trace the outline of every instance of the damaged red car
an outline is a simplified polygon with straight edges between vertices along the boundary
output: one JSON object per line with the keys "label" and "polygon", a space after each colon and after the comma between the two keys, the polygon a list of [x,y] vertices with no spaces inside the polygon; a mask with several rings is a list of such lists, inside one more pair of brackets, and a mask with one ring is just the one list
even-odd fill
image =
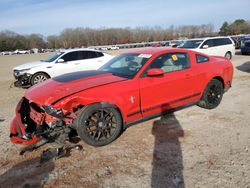
{"label": "damaged red car", "polygon": [[16,108],[16,114],[11,123],[10,134],[11,141],[15,143],[39,145],[59,139],[60,140],[67,139],[73,130],[84,141],[88,144],[95,146],[101,146],[109,144],[113,141],[130,125],[194,104],[207,109],[213,109],[219,105],[225,92],[231,87],[233,74],[233,67],[230,60],[217,56],[208,56],[204,54],[192,51],[182,49],[152,48],[145,48],[116,56],[98,70],[78,72],[62,75],[48,80],[43,83],[34,86],[26,91],[25,96],[21,99]]}

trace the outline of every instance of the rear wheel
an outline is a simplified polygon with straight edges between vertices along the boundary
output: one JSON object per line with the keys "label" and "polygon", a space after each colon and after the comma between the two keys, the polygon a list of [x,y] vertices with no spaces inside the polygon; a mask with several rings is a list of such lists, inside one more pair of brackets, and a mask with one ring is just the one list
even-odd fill
{"label": "rear wheel", "polygon": [[47,74],[43,73],[37,73],[33,75],[31,79],[31,85],[34,85],[42,82],[50,78],[49,77]]}
{"label": "rear wheel", "polygon": [[77,118],[76,125],[77,132],[81,139],[87,143],[93,146],[103,146],[108,144],[115,140],[120,134],[122,130],[122,119],[120,114],[119,111],[110,105],[108,105],[104,106],[98,103],[86,107],[80,112]]}
{"label": "rear wheel", "polygon": [[232,57],[232,56],[231,52],[227,52],[225,55],[225,56],[227,59],[231,59]]}
{"label": "rear wheel", "polygon": [[223,86],[222,82],[216,79],[212,79],[207,85],[204,92],[203,93],[202,97],[198,103],[198,107],[199,106],[206,109],[212,109],[217,107],[220,103],[222,99],[223,95]]}

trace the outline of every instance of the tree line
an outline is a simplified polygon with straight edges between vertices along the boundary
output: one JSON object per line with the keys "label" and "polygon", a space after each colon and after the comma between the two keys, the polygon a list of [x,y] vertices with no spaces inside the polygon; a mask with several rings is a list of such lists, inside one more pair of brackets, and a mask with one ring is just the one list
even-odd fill
{"label": "tree line", "polygon": [[[46,37],[40,34],[21,35],[9,30],[0,32],[0,51],[12,51],[16,49],[29,49],[36,48],[40,49],[49,48],[70,48],[88,46],[114,45],[118,44],[135,43],[145,42],[160,41],[166,41],[175,39],[188,38],[192,38],[212,36],[219,35],[214,30],[214,25],[210,23],[210,24],[195,25],[173,26],[173,25],[167,28],[163,28],[158,26],[153,27],[121,28],[100,28],[96,29],[90,28],[69,28],[65,29],[58,35],[51,35]],[[243,33],[250,33],[250,23],[247,21],[241,19],[237,20],[231,24],[225,22],[222,26],[219,33],[221,35],[227,35]]]}
{"label": "tree line", "polygon": [[243,20],[245,19],[238,19],[233,22],[234,23],[229,24],[228,22],[224,22],[221,27],[219,33],[219,35],[225,35],[223,36],[231,35],[248,34],[250,34],[250,22],[248,21]]}

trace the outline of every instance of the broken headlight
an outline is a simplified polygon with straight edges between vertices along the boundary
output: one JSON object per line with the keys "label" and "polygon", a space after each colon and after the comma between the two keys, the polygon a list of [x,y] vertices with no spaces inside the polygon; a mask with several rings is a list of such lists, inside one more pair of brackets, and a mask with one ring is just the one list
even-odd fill
{"label": "broken headlight", "polygon": [[60,119],[64,117],[63,111],[61,109],[50,107],[52,106],[44,106],[46,105],[42,106],[43,110],[48,114],[52,116]]}
{"label": "broken headlight", "polygon": [[29,70],[31,69],[29,67],[28,69],[18,70],[14,70],[13,74],[14,74],[15,77],[17,77],[21,75],[23,75]]}

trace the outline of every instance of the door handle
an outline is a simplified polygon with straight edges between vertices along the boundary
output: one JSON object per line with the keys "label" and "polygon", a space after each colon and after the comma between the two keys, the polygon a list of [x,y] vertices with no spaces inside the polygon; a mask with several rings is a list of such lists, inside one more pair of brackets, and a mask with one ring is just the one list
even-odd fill
{"label": "door handle", "polygon": [[191,75],[190,74],[186,74],[185,77],[186,78],[191,78]]}
{"label": "door handle", "polygon": [[75,63],[75,65],[79,65],[81,63]]}

